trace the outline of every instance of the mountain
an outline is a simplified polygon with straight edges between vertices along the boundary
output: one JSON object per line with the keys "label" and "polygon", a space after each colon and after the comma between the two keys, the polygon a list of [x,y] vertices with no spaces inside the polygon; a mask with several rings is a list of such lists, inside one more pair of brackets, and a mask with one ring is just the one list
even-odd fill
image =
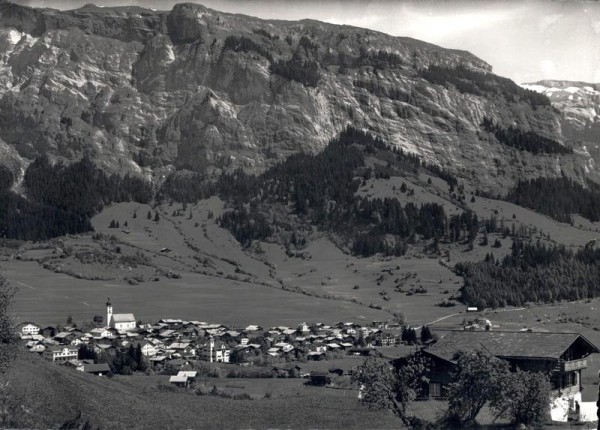
{"label": "mountain", "polygon": [[576,145],[583,146],[590,151],[597,151],[600,140],[600,84],[566,81],[546,80],[528,84],[522,84],[523,87],[546,95],[562,113],[562,131],[565,138],[574,141]]}
{"label": "mountain", "polygon": [[[295,22],[265,20],[215,11],[198,4],[178,4],[170,11],[155,11],[134,7],[104,8],[89,6],[69,11],[31,8],[3,2],[0,6],[0,130],[2,161],[19,175],[33,159],[45,153],[53,159],[78,160],[86,153],[100,168],[119,173],[130,172],[157,181],[179,168],[211,174],[240,167],[258,173],[297,152],[316,153],[349,125],[372,132],[392,146],[414,154],[426,162],[447,170],[476,188],[503,194],[520,178],[567,175],[581,181],[584,175],[597,177],[590,154],[580,148],[565,146],[560,113],[542,96],[495,75],[487,63],[467,52],[446,49],[413,39],[394,37],[365,29],[306,20]],[[562,151],[533,150],[499,141],[499,134],[482,127],[484,116],[501,128],[553,142],[548,148],[567,148]]]}

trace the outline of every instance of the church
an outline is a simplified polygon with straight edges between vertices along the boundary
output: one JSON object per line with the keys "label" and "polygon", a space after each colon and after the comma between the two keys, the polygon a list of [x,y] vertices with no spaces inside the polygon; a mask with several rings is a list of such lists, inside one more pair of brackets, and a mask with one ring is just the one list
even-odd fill
{"label": "church", "polygon": [[114,314],[112,305],[109,298],[106,303],[107,315],[107,327],[114,328],[119,331],[130,331],[136,329],[136,322],[135,317],[132,313],[120,314]]}

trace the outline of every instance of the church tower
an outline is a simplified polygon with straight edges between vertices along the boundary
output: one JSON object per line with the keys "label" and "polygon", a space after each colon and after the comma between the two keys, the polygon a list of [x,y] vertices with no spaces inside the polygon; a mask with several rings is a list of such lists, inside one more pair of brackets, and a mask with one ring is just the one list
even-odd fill
{"label": "church tower", "polygon": [[106,327],[110,327],[110,324],[113,312],[113,308],[109,298],[107,299],[106,308],[107,314],[106,323]]}
{"label": "church tower", "polygon": [[209,357],[209,362],[213,363],[213,353],[215,344],[214,339],[211,335],[210,339],[209,348],[209,353],[210,359]]}

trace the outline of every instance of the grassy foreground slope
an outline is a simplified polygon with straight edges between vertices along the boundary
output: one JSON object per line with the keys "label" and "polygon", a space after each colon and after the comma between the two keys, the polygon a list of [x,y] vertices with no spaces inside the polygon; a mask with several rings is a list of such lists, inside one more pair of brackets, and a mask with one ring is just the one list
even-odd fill
{"label": "grassy foreground slope", "polygon": [[307,387],[271,399],[235,400],[209,396],[200,396],[190,393],[159,390],[156,385],[136,384],[132,380],[145,378],[107,378],[88,375],[47,362],[41,358],[26,355],[19,358],[3,378],[9,380],[11,402],[18,406],[12,422],[6,423],[8,427],[31,428],[56,428],[81,413],[84,421],[88,419],[93,428],[110,429],[180,429],[292,428],[398,428],[399,422],[390,415],[370,411],[358,404],[354,391],[347,391]]}

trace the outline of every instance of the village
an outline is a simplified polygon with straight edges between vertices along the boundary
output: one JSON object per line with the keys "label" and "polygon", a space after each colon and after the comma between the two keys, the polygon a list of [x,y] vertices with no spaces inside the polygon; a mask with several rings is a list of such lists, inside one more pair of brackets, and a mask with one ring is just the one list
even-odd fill
{"label": "village", "polygon": [[[465,320],[461,329],[432,331],[426,326],[414,328],[395,322],[373,321],[368,326],[348,321],[331,325],[301,322],[296,328],[284,326],[265,328],[255,325],[231,328],[221,324],[175,319],[162,319],[152,325],[139,322],[132,313],[114,313],[110,298],[106,304],[106,319],[95,317],[93,322],[81,327],[70,321],[63,327],[42,327],[30,321],[19,324],[19,334],[28,351],[41,355],[50,361],[89,374],[105,376],[139,373],[163,375],[165,382],[174,387],[194,388],[203,370],[204,376],[258,378],[306,378],[309,385],[356,389],[350,385],[350,376],[361,362],[360,357],[377,355],[393,362],[412,352],[425,356],[429,363],[427,383],[423,399],[442,399],[446,397],[446,388],[452,379],[452,370],[459,352],[481,348],[521,369],[550,372],[553,391],[552,418],[557,421],[594,419],[595,402],[582,402],[582,371],[588,367],[587,357],[600,351],[594,344],[578,333],[556,333],[525,330],[519,332],[497,331],[488,319],[480,317]],[[335,366],[336,360],[341,361],[345,357],[357,358],[351,368]],[[226,365],[229,369],[226,375],[219,374],[217,364]],[[326,366],[309,366],[309,362],[320,362]]]}
{"label": "village", "polygon": [[[302,373],[300,366],[288,365],[292,362],[320,361],[347,355],[367,356],[375,352],[378,347],[390,347],[400,345],[403,340],[412,343],[417,341],[416,331],[409,327],[403,327],[398,323],[375,321],[368,327],[353,322],[341,322],[334,325],[300,323],[296,328],[281,326],[266,329],[257,325],[251,325],[241,328],[233,328],[218,324],[177,319],[162,319],[154,324],[138,323],[132,313],[114,313],[110,299],[106,304],[106,323],[100,323],[98,318],[86,327],[80,327],[72,323],[62,327],[42,327],[32,322],[20,323],[19,334],[30,353],[37,353],[58,364],[69,366],[86,373],[105,375],[116,373],[125,374],[141,370],[148,372],[171,375],[170,383],[186,386],[192,379],[194,364],[199,362],[236,364],[242,367],[259,366],[268,366],[275,376],[298,377],[311,377],[309,373]],[[312,378],[318,377],[319,372],[312,372]]]}

